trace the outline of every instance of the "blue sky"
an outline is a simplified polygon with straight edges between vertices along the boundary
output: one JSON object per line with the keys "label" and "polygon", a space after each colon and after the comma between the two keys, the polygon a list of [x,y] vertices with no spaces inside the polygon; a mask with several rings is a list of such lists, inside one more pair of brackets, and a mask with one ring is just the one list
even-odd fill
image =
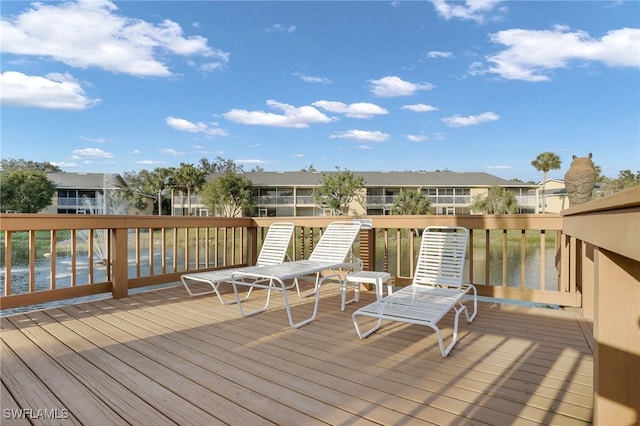
{"label": "blue sky", "polygon": [[562,158],[562,169],[550,172],[549,177],[562,178],[574,156],[591,153],[605,176],[616,177],[621,169],[640,170],[640,3],[636,1],[503,1],[493,0],[441,1],[259,1],[123,1],[88,0],[73,2],[3,2],[1,28],[1,157],[53,162],[68,172],[121,172],[198,163],[202,157],[232,159],[248,170],[258,166],[267,171],[297,171],[312,165],[316,170],[387,171],[443,170],[485,172],[508,179],[541,180],[541,175],[530,163],[540,152],[553,151]]}

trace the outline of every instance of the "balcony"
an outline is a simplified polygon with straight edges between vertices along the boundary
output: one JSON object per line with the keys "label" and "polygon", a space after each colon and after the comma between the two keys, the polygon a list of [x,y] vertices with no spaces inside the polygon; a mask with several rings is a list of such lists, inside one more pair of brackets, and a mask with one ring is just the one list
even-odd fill
{"label": "balcony", "polygon": [[[3,381],[10,397],[3,395],[2,409],[47,408],[80,424],[171,424],[194,425],[225,424],[338,424],[589,424],[592,414],[592,353],[584,333],[585,322],[571,313],[482,303],[475,323],[461,325],[460,341],[450,356],[442,359],[433,334],[416,326],[391,328],[365,340],[358,340],[350,320],[351,309],[341,313],[337,291],[326,285],[317,320],[299,330],[290,329],[281,305],[256,317],[242,318],[235,306],[223,306],[210,297],[188,298],[183,287],[173,287],[122,298],[88,302],[2,318]],[[313,303],[293,297],[297,312],[309,313]],[[373,300],[372,292],[364,293],[363,302]]]}
{"label": "balcony", "polygon": [[296,197],[292,196],[260,196],[256,197],[256,206],[269,206],[286,205],[290,206],[294,204]]}
{"label": "balcony", "polygon": [[[639,419],[640,315],[640,187],[553,215],[458,216],[371,216],[375,229],[363,231],[356,247],[367,268],[389,271],[399,286],[411,278],[416,236],[412,230],[431,225],[463,225],[472,231],[466,274],[484,296],[495,298],[482,303],[475,323],[461,325],[460,342],[448,358],[441,358],[433,334],[417,326],[395,326],[360,342],[349,319],[353,306],[341,313],[335,287],[328,285],[321,300],[319,319],[299,330],[290,330],[280,306],[250,319],[241,317],[236,307],[219,305],[212,297],[190,298],[177,283],[181,273],[252,264],[265,229],[275,218],[233,218],[29,215],[2,214],[0,224],[4,239],[3,319],[2,324],[3,409],[61,409],[79,423],[155,421],[187,424],[248,423],[439,423],[634,424]],[[295,218],[297,230],[290,251],[291,258],[305,258],[332,217]],[[46,307],[38,305],[77,297],[92,298],[83,302]],[[309,310],[311,301],[297,298],[295,309]],[[19,266],[19,244],[28,246],[27,257]],[[538,282],[530,280],[531,265],[540,272]],[[138,293],[159,284],[166,288]],[[370,301],[372,291],[362,297]]]}

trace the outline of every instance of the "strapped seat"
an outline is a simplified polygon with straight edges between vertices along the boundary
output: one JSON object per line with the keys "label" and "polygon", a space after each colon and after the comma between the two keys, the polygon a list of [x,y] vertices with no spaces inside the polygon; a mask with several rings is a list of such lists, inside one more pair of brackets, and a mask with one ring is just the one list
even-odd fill
{"label": "strapped seat", "polygon": [[[342,284],[341,274],[346,270],[360,270],[362,266],[362,261],[353,255],[353,246],[359,234],[362,224],[358,222],[335,221],[329,224],[307,260],[298,260],[275,265],[247,268],[232,273],[232,284],[239,303],[238,287],[260,288],[268,290],[264,306],[250,312],[246,312],[241,304],[238,304],[241,314],[247,317],[263,312],[268,309],[270,303],[272,290],[282,292],[285,308],[289,323],[292,328],[299,328],[313,321],[317,314],[321,285],[329,279],[335,279]],[[296,323],[293,317],[288,299],[286,282],[291,279],[296,286],[298,280],[306,276],[314,276],[314,290],[309,294],[315,294],[315,300],[313,312],[309,318]]]}
{"label": "strapped seat", "polygon": [[[221,303],[226,304],[236,303],[235,297],[232,301],[224,301],[219,291],[219,287],[222,282],[231,283],[233,273],[238,271],[251,269],[256,267],[279,264],[283,263],[288,257],[287,252],[293,232],[295,228],[295,224],[288,222],[274,222],[269,228],[261,247],[255,266],[250,266],[242,268],[234,268],[203,272],[189,273],[181,276],[181,280],[187,291],[190,296],[199,296],[215,292]],[[194,282],[203,282],[210,285],[213,289],[196,292],[189,286]],[[300,292],[296,282],[294,282],[299,296]],[[250,292],[245,297],[249,297]]]}
{"label": "strapped seat", "polygon": [[[463,311],[469,324],[475,319],[477,312],[477,290],[473,285],[462,283],[465,258],[468,241],[468,230],[462,227],[428,227],[423,232],[415,273],[411,284],[392,294],[355,311],[352,316],[353,322],[358,336],[363,339],[379,329],[383,320],[387,320],[428,326],[436,332],[442,357],[446,357],[457,342],[459,316]],[[455,311],[453,336],[450,344],[445,348],[438,322],[451,310]],[[378,319],[373,327],[363,332],[358,320],[362,316]],[[471,315],[463,302],[464,296],[472,294],[473,304],[473,311]]]}

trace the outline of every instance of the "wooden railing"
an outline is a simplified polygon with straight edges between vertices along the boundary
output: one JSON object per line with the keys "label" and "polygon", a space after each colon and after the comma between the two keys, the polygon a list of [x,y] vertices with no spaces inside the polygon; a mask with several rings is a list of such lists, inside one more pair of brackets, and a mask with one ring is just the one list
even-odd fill
{"label": "wooden railing", "polygon": [[[296,233],[290,249],[290,258],[297,259],[307,258],[323,230],[335,217],[224,218],[152,216],[104,216],[17,214],[1,214],[0,219],[0,236],[3,240],[4,279],[0,283],[0,308],[6,309],[72,298],[111,292],[113,297],[123,297],[132,289],[178,281],[182,273],[248,265],[253,263],[264,234],[269,225],[276,221],[293,221],[296,225]],[[411,280],[419,243],[419,231],[428,226],[461,225],[471,230],[471,240],[467,265],[468,281],[477,285],[481,295],[565,306],[581,306],[581,292],[571,270],[574,263],[570,258],[571,244],[562,233],[562,217],[557,215],[447,216],[371,216],[373,230],[363,231],[355,249],[364,260],[365,269],[389,271],[398,285],[404,285]],[[19,252],[26,253],[21,260]]]}
{"label": "wooden railing", "polygon": [[584,317],[593,322],[594,352],[594,425],[640,425],[640,186],[563,211],[563,231],[566,235],[568,250],[566,256],[575,264],[570,279],[582,292],[584,302],[582,311]]}
{"label": "wooden railing", "polygon": [[[0,308],[5,309],[109,292],[115,297],[125,296],[130,289],[177,281],[184,271],[206,268],[220,268],[247,264],[251,251],[248,244],[258,244],[250,239],[247,231],[256,227],[250,218],[233,219],[189,217],[56,215],[1,214],[0,221],[3,243],[4,278],[1,287]],[[16,281],[16,270],[21,270],[24,278]],[[63,271],[59,262],[63,257],[65,261]],[[38,272],[46,268],[45,275]]]}

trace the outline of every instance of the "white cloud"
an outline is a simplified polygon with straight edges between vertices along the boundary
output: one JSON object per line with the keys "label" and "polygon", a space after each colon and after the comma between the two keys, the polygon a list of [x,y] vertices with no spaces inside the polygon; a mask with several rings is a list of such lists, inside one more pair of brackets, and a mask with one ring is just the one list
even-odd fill
{"label": "white cloud", "polygon": [[212,136],[227,136],[228,132],[225,130],[218,127],[218,123],[206,123],[200,122],[194,123],[184,119],[170,116],[166,118],[166,124],[173,129],[180,131],[192,133],[201,133]]}
{"label": "white cloud", "polygon": [[90,142],[101,144],[105,143],[107,142],[106,138],[93,138],[82,136],[80,136],[80,139],[85,141]]}
{"label": "white cloud", "polygon": [[331,135],[330,138],[349,139],[359,141],[384,142],[390,137],[390,135],[379,131],[368,131],[362,130],[355,129],[344,132],[339,132]]}
{"label": "white cloud", "polygon": [[428,139],[426,136],[422,135],[406,135],[406,139],[412,142],[419,142],[424,141]]}
{"label": "white cloud", "polygon": [[355,118],[370,118],[376,115],[384,115],[389,114],[387,110],[375,104],[369,103],[359,103],[347,104],[336,101],[328,101],[322,100],[313,103],[312,105],[329,112],[344,114],[348,117]]}
{"label": "white cloud", "polygon": [[321,123],[327,123],[334,120],[312,106],[305,106],[297,107],[272,100],[267,100],[267,105],[274,109],[281,111],[282,114],[260,111],[250,111],[239,109],[233,109],[223,115],[229,121],[250,125],[260,125],[277,127],[298,128],[307,128],[310,124]]}
{"label": "white cloud", "polygon": [[113,154],[97,148],[86,148],[82,149],[77,149],[72,152],[74,159],[107,159],[114,158]]}
{"label": "white cloud", "polygon": [[239,164],[256,165],[264,164],[268,164],[268,162],[263,160],[257,159],[253,158],[255,159],[238,159],[234,160],[234,163]]}
{"label": "white cloud", "polygon": [[546,72],[553,69],[567,67],[571,61],[592,61],[601,62],[610,67],[640,67],[640,28],[624,28],[610,31],[600,39],[593,38],[583,31],[570,32],[567,27],[558,26],[551,30],[533,30],[513,29],[501,31],[491,35],[492,42],[508,46],[505,50],[487,57],[487,61],[491,64],[488,69],[482,70],[475,63],[470,71],[472,74],[495,73],[506,79],[533,81],[547,81],[549,77]]}
{"label": "white cloud", "polygon": [[411,105],[405,105],[401,107],[401,109],[410,110],[410,111],[419,112],[426,112],[437,111],[438,109],[439,108],[430,105],[422,104],[413,104]]}
{"label": "white cloud", "polygon": [[484,122],[495,121],[499,120],[500,116],[492,112],[486,112],[479,115],[471,116],[463,116],[457,115],[441,119],[449,126],[452,127],[463,127],[481,124]]}
{"label": "white cloud", "polygon": [[52,162],[52,164],[59,167],[63,169],[66,168],[75,168],[80,166],[75,162]]}
{"label": "white cloud", "polygon": [[501,0],[467,0],[464,2],[457,1],[431,0],[432,3],[437,13],[442,17],[447,20],[454,18],[464,20],[472,20],[481,23],[485,21],[487,14],[494,10]]}
{"label": "white cloud", "polygon": [[361,150],[368,150],[373,149],[373,147],[366,145],[358,145],[357,148]]}
{"label": "white cloud", "polygon": [[4,105],[53,109],[80,110],[88,108],[100,103],[100,99],[90,99],[77,81],[71,75],[54,73],[44,77],[26,75],[22,73],[13,71],[6,71],[0,75],[0,102]]}
{"label": "white cloud", "polygon": [[452,56],[452,53],[447,51],[430,51],[425,55],[429,58],[447,58]]}
{"label": "white cloud", "polygon": [[299,78],[305,82],[310,83],[332,84],[332,80],[329,79],[324,77],[319,77],[311,76],[296,72],[294,75],[295,76]]}
{"label": "white cloud", "polygon": [[290,25],[274,24],[273,25],[265,30],[268,32],[285,32],[289,33],[293,32],[298,28],[294,25]]}
{"label": "white cloud", "polygon": [[430,83],[413,83],[403,80],[396,76],[387,76],[377,80],[369,80],[371,87],[371,91],[375,96],[382,97],[388,97],[409,96],[420,90],[432,90],[435,86]]}
{"label": "white cloud", "polygon": [[513,168],[511,166],[503,165],[497,165],[493,166],[487,166],[487,169],[497,169],[501,170],[505,169],[509,169]]}
{"label": "white cloud", "polygon": [[145,165],[159,165],[167,163],[165,161],[153,160],[139,160],[141,161],[137,161],[136,164]]}
{"label": "white cloud", "polygon": [[160,152],[166,155],[175,156],[179,156],[184,155],[184,152],[181,152],[171,148],[164,148],[160,149]]}
{"label": "white cloud", "polygon": [[113,72],[141,76],[168,76],[172,74],[160,57],[169,53],[181,56],[206,58],[209,63],[227,64],[230,54],[208,47],[206,38],[199,36],[184,37],[182,27],[169,19],[156,24],[116,14],[117,6],[109,0],[81,0],[52,4],[33,2],[30,9],[12,19],[1,19],[0,24],[1,41],[0,48],[3,53],[41,57],[49,57],[73,67],[82,68],[95,67]]}

